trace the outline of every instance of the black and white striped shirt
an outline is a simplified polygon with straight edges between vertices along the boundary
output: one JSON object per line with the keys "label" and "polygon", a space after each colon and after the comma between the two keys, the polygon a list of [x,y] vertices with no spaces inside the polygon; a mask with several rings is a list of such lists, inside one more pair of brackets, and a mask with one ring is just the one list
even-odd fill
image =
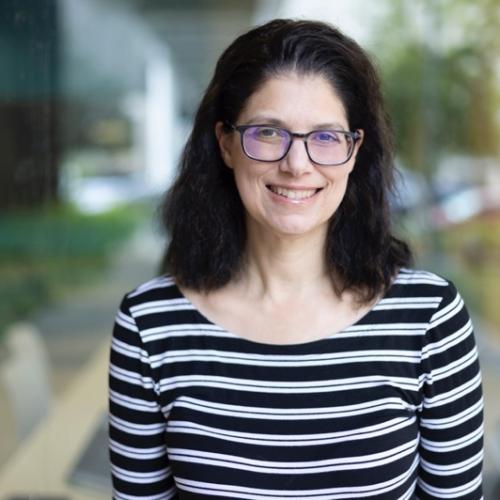
{"label": "black and white striped shirt", "polygon": [[110,359],[110,454],[115,499],[266,499],[313,500],[374,498],[381,499],[481,499],[482,407],[481,381],[472,324],[460,295],[451,283],[431,273],[402,269],[388,292],[364,317],[351,326],[327,338],[301,344],[275,345],[255,342],[238,337],[209,321],[184,297],[171,277],[160,277],[140,286],[124,298],[116,318]]}

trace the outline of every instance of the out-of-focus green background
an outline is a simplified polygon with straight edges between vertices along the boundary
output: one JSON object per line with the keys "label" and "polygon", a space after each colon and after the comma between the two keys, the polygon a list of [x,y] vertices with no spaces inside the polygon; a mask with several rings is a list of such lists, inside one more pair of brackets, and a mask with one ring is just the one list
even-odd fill
{"label": "out-of-focus green background", "polygon": [[[486,489],[491,495],[497,494],[500,465],[500,406],[494,396],[500,370],[500,0],[379,0],[371,2],[353,0],[2,0],[0,7],[0,409],[0,478],[0,490],[14,494],[57,493],[73,498],[110,498],[104,443],[95,441],[98,417],[72,424],[71,394],[94,369],[93,360],[106,348],[116,308],[123,293],[156,274],[165,240],[155,218],[159,198],[170,183],[195,110],[219,54],[234,37],[251,26],[276,17],[314,18],[335,24],[369,50],[379,68],[397,142],[398,190],[391,202],[398,232],[410,241],[416,251],[417,265],[452,279],[464,297],[475,322],[483,366],[487,411]],[[33,472],[36,453],[49,452],[54,441],[65,451],[64,432],[73,432],[72,426],[87,429],[76,448],[58,463]],[[88,401],[89,415],[104,414],[105,374],[93,400]],[[68,429],[49,439],[47,434],[64,408]],[[17,484],[17,472],[36,479]]]}

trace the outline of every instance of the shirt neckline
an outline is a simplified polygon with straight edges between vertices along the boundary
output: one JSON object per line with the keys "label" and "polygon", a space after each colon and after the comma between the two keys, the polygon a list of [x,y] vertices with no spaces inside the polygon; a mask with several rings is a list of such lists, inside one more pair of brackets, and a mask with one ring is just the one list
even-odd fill
{"label": "shirt neckline", "polygon": [[232,338],[256,347],[271,349],[298,349],[312,347],[334,339],[344,337],[351,330],[363,323],[366,323],[367,319],[372,316],[375,311],[382,301],[392,295],[396,280],[400,275],[400,270],[395,276],[391,284],[388,288],[370,308],[359,318],[354,322],[343,328],[337,331],[322,337],[304,342],[286,343],[270,343],[250,339],[233,332],[213,321],[200,311],[182,292],[174,278],[172,277],[175,290],[179,297],[182,298],[203,324],[208,324]]}

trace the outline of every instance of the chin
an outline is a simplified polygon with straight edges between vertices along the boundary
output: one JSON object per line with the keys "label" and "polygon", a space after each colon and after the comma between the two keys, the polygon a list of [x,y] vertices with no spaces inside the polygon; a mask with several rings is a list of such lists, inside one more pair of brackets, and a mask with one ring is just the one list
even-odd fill
{"label": "chin", "polygon": [[296,236],[309,235],[321,232],[326,234],[327,224],[312,225],[306,221],[287,221],[279,224],[275,224],[271,225],[272,230],[276,233],[285,236]]}

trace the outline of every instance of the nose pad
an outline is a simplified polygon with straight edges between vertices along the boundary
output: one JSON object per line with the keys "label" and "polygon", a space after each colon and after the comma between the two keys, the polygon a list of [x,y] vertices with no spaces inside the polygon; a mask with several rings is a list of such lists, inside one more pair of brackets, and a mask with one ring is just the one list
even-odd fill
{"label": "nose pad", "polygon": [[287,172],[295,176],[299,176],[313,168],[306,149],[306,144],[304,140],[295,137],[287,154],[280,163],[280,171]]}

